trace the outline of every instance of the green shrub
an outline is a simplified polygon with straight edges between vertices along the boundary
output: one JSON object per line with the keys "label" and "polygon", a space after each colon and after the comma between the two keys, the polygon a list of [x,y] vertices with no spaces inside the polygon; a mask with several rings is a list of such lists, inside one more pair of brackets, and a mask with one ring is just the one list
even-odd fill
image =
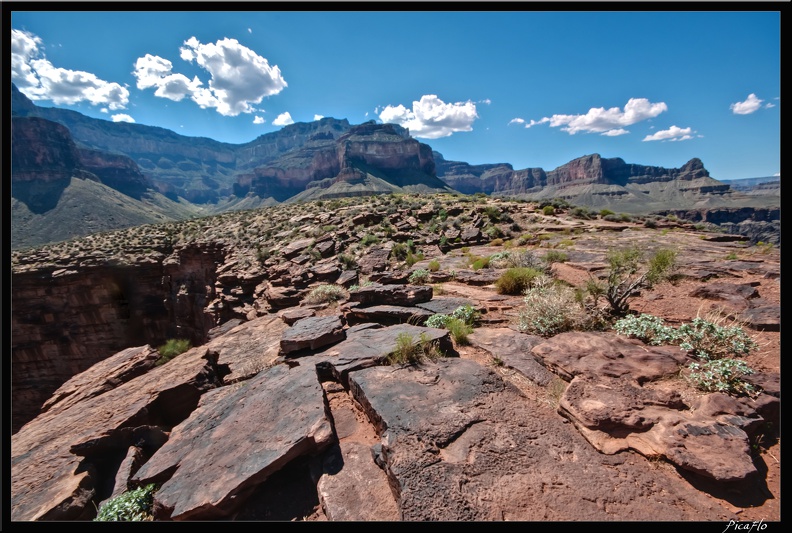
{"label": "green shrub", "polygon": [[425,359],[435,360],[443,355],[431,341],[426,333],[422,333],[417,342],[411,334],[405,332],[399,334],[396,339],[396,348],[386,358],[387,362],[392,365],[397,364],[408,364],[415,365],[420,363]]}
{"label": "green shrub", "polygon": [[158,349],[160,356],[154,365],[158,366],[166,363],[178,355],[182,354],[191,348],[190,340],[186,339],[168,339],[165,344],[161,345]]}
{"label": "green shrub", "polygon": [[371,246],[369,245],[380,243],[379,238],[372,234],[367,234],[362,238],[361,243],[364,246]]}
{"label": "green shrub", "polygon": [[304,302],[310,304],[317,304],[334,302],[346,299],[348,295],[345,289],[339,285],[329,284],[323,284],[314,288],[308,293],[304,299]]}
{"label": "green shrub", "polygon": [[473,305],[465,305],[457,308],[452,312],[452,317],[461,320],[468,325],[473,326],[477,322],[480,317],[480,314]]}
{"label": "green shrub", "polygon": [[447,323],[451,318],[450,316],[445,314],[438,313],[431,316],[426,320],[425,325],[427,327],[435,328],[440,329],[444,329]]}
{"label": "green shrub", "polygon": [[440,269],[440,265],[439,261],[435,260],[431,260],[428,264],[428,270],[431,272],[436,272]]}
{"label": "green shrub", "polygon": [[533,286],[525,292],[524,304],[519,313],[518,327],[522,332],[548,337],[575,329],[586,323],[587,318],[576,298],[575,293],[570,287],[555,283],[545,274],[535,280]]}
{"label": "green shrub", "polygon": [[563,263],[568,261],[568,256],[566,253],[556,250],[549,250],[544,257],[544,261],[549,265],[556,263]]}
{"label": "green shrub", "polygon": [[357,268],[357,262],[353,256],[341,253],[337,255],[338,261],[345,270],[352,270]]}
{"label": "green shrub", "polygon": [[490,257],[485,257],[474,255],[469,255],[468,258],[468,262],[473,270],[477,270],[489,267]]}
{"label": "green shrub", "polygon": [[602,209],[598,212],[601,217],[605,217],[609,215],[613,215],[616,214],[612,211],[608,209]]}
{"label": "green shrub", "polygon": [[736,395],[752,395],[759,391],[754,385],[744,380],[745,376],[751,375],[755,372],[745,361],[727,358],[725,359],[708,360],[700,363],[694,362],[688,365],[687,379],[699,389],[706,392],[719,392]]}
{"label": "green shrub", "polygon": [[496,291],[500,294],[516,295],[521,294],[530,287],[535,278],[543,274],[541,271],[528,267],[508,268],[498,279],[495,283]]}
{"label": "green shrub", "polygon": [[407,245],[402,243],[396,243],[391,250],[391,256],[398,260],[402,260],[406,259],[409,249]]}
{"label": "green shrub", "polygon": [[426,283],[429,281],[431,273],[425,269],[416,269],[409,277],[409,283],[417,285]]}
{"label": "green shrub", "polygon": [[743,329],[737,326],[721,326],[714,322],[701,317],[695,317],[692,322],[684,324],[678,327],[675,333],[675,337],[681,348],[703,360],[714,360],[727,358],[731,356],[745,356],[758,349],[758,344],[745,333]]}
{"label": "green shrub", "polygon": [[665,325],[662,319],[648,314],[641,314],[639,315],[631,315],[621,319],[616,322],[613,327],[617,333],[631,338],[636,338],[649,345],[673,344],[676,339],[674,328]]}
{"label": "green shrub", "polygon": [[464,321],[458,318],[450,318],[446,323],[445,327],[448,329],[455,342],[460,345],[469,345],[468,335],[473,332],[473,328]]}
{"label": "green shrub", "polygon": [[634,296],[639,289],[648,289],[669,277],[675,269],[676,253],[670,250],[664,249],[658,250],[646,263],[642,250],[637,247],[633,247],[623,250],[611,250],[606,257],[609,268],[606,287],[604,291],[604,295],[613,316],[625,316],[629,310],[628,299]]}
{"label": "green shrub", "polygon": [[153,496],[157,489],[155,484],[149,484],[149,485],[125,492],[117,497],[113,498],[102,504],[94,521],[149,521],[153,520],[152,512],[153,504]]}
{"label": "green shrub", "polygon": [[424,255],[421,253],[414,254],[412,251],[408,251],[406,258],[406,263],[408,267],[412,267],[416,263],[424,259]]}
{"label": "green shrub", "polygon": [[551,205],[547,205],[542,208],[542,213],[545,215],[554,215],[555,213],[555,208]]}

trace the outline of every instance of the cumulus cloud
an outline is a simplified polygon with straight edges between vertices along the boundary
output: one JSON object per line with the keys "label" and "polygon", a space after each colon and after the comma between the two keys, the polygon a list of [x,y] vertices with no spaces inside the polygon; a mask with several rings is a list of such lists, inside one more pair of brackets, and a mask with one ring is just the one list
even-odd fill
{"label": "cumulus cloud", "polygon": [[315,114],[314,117],[314,121],[317,121],[323,119],[324,117],[323,115]]}
{"label": "cumulus cloud", "polygon": [[602,107],[590,109],[586,114],[570,115],[558,114],[542,119],[536,123],[549,122],[551,127],[564,126],[560,129],[573,135],[579,132],[590,133],[603,133],[612,130],[618,130],[644,120],[652,118],[667,110],[667,106],[664,102],[652,103],[646,98],[630,98],[623,109],[616,107],[606,109]]}
{"label": "cumulus cloud", "polygon": [[293,124],[294,122],[289,112],[285,112],[281,114],[276,118],[271,123],[276,126],[283,126]]}
{"label": "cumulus cloud", "polygon": [[758,98],[754,93],[748,95],[745,101],[734,103],[730,105],[730,108],[734,114],[739,114],[741,115],[750,114],[758,110],[761,106],[763,100]]}
{"label": "cumulus cloud", "polygon": [[111,120],[114,122],[122,122],[135,123],[135,121],[130,115],[126,114],[116,114],[111,116]]}
{"label": "cumulus cloud", "polygon": [[261,124],[265,123],[265,119],[263,117],[259,116],[255,116],[253,122],[253,124]]}
{"label": "cumulus cloud", "polygon": [[86,101],[93,105],[103,105],[112,110],[124,109],[129,102],[129,92],[127,88],[117,83],[102,80],[92,73],[55,67],[44,55],[40,48],[44,43],[39,37],[29,32],[13,29],[11,33],[12,80],[20,91],[32,100],[50,100],[56,104],[73,104]]}
{"label": "cumulus cloud", "polygon": [[541,119],[537,121],[532,119],[529,123],[525,124],[525,128],[530,128],[536,125],[545,123],[550,122],[550,118],[544,117],[546,118]]}
{"label": "cumulus cloud", "polygon": [[419,101],[413,101],[412,109],[406,109],[401,103],[397,106],[387,105],[379,114],[379,119],[386,123],[395,123],[407,128],[414,137],[434,139],[449,136],[456,132],[467,131],[472,131],[472,124],[478,117],[475,105],[472,101],[452,103],[445,103],[435,95],[423,95]]}
{"label": "cumulus cloud", "polygon": [[525,120],[521,118],[514,118],[507,124],[510,125],[515,123],[520,124],[524,124],[525,122]]}
{"label": "cumulus cloud", "polygon": [[692,139],[692,131],[690,127],[684,128],[680,128],[674,125],[669,128],[670,129],[658,131],[651,135],[647,135],[642,141],[679,141]]}
{"label": "cumulus cloud", "polygon": [[619,129],[612,129],[601,133],[601,135],[606,136],[618,136],[626,134],[630,133],[629,132],[629,131],[622,128],[617,128]]}
{"label": "cumulus cloud", "polygon": [[191,36],[180,49],[180,58],[185,61],[193,62],[208,72],[210,76],[207,87],[197,75],[191,80],[185,75],[173,72],[173,64],[167,59],[147,54],[136,61],[134,73],[139,89],[155,88],[156,96],[178,101],[187,96],[202,108],[214,108],[223,116],[236,116],[242,113],[252,113],[256,111],[254,104],[258,104],[266,97],[277,94],[288,86],[277,65],[270,65],[267,59],[257,54],[234,39],[225,38],[214,43],[203,44]]}

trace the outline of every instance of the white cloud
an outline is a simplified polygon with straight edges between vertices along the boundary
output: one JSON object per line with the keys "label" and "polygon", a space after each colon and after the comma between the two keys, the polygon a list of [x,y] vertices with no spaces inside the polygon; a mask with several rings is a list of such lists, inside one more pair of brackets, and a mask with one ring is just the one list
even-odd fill
{"label": "white cloud", "polygon": [[525,124],[525,128],[530,128],[536,125],[545,123],[550,122],[550,118],[546,117],[538,121],[534,120],[531,120],[530,123]]}
{"label": "white cloud", "polygon": [[251,28],[247,28],[248,33],[252,34],[252,30]]}
{"label": "white cloud", "polygon": [[592,108],[584,115],[567,115],[557,114],[550,117],[546,117],[537,122],[532,121],[531,125],[549,121],[551,127],[565,126],[560,129],[572,135],[579,132],[590,133],[601,133],[619,129],[656,116],[667,110],[667,106],[664,102],[652,103],[646,98],[630,98],[626,104],[623,111],[617,107],[606,109],[602,107],[598,108]]}
{"label": "white cloud", "polygon": [[111,120],[114,122],[122,122],[135,123],[135,121],[130,115],[126,114],[116,114],[111,116]]}
{"label": "white cloud", "polygon": [[756,97],[755,93],[750,93],[745,101],[731,104],[730,108],[734,114],[739,114],[741,115],[750,114],[758,110],[761,106],[762,100]]}
{"label": "white cloud", "polygon": [[776,107],[774,103],[769,102],[763,106],[767,109]]}
{"label": "white cloud", "polygon": [[510,125],[515,123],[520,124],[524,124],[525,122],[525,120],[521,118],[515,118],[509,121],[508,125]]}
{"label": "white cloud", "polygon": [[276,95],[288,85],[277,66],[271,66],[267,59],[257,54],[234,39],[225,38],[214,43],[202,44],[194,37],[190,37],[180,49],[180,58],[186,61],[193,62],[207,71],[211,77],[207,86],[196,76],[191,80],[185,75],[172,72],[173,66],[169,60],[148,54],[136,60],[134,75],[139,89],[154,88],[156,96],[178,101],[188,96],[202,108],[214,108],[223,116],[236,116],[242,113],[252,113],[257,111],[253,104],[260,104],[264,97]]}
{"label": "white cloud", "polygon": [[420,101],[413,101],[413,106],[411,110],[406,108],[402,105],[394,106],[388,105],[379,114],[379,118],[386,123],[395,123],[407,128],[414,137],[419,137],[433,139],[449,136],[456,132],[465,131],[472,131],[472,122],[478,118],[475,105],[472,101],[448,104],[439,99],[436,95],[423,95]]}
{"label": "white cloud", "polygon": [[315,114],[314,117],[314,121],[317,121],[323,119],[324,117],[323,115]]}
{"label": "white cloud", "polygon": [[293,124],[294,122],[289,112],[285,112],[281,114],[276,118],[271,123],[276,126],[283,126]]}
{"label": "white cloud", "polygon": [[264,118],[259,116],[255,116],[253,122],[253,124],[262,124],[266,122]]}
{"label": "white cloud", "polygon": [[692,131],[690,127],[684,128],[680,128],[674,125],[673,124],[669,129],[658,131],[651,135],[647,135],[642,141],[677,141],[688,140],[692,138]]}
{"label": "white cloud", "polygon": [[129,90],[120,84],[103,80],[91,73],[55,67],[38,48],[44,43],[38,36],[28,32],[14,29],[11,36],[12,72],[12,81],[16,84],[18,89],[32,100],[50,100],[56,104],[73,104],[86,101],[93,105],[105,105],[111,110],[124,109],[129,102]]}
{"label": "white cloud", "polygon": [[602,133],[601,134],[601,135],[606,136],[618,136],[626,134],[629,134],[629,131],[622,128],[617,128],[619,129],[614,129],[608,130]]}
{"label": "white cloud", "polygon": [[482,103],[488,105],[492,104],[491,103],[491,100],[489,98],[478,101],[477,103]]}

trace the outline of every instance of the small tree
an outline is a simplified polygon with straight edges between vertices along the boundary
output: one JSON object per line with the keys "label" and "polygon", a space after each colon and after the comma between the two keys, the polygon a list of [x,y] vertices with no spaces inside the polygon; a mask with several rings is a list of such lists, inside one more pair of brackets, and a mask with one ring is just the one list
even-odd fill
{"label": "small tree", "polygon": [[607,281],[607,287],[597,287],[595,283],[589,283],[589,289],[591,293],[601,292],[608,304],[612,315],[617,316],[624,316],[630,311],[628,299],[634,296],[639,289],[649,289],[668,278],[672,273],[676,264],[676,252],[666,249],[659,250],[646,262],[642,251],[637,246],[623,250],[612,251],[608,254],[606,259],[609,266]]}

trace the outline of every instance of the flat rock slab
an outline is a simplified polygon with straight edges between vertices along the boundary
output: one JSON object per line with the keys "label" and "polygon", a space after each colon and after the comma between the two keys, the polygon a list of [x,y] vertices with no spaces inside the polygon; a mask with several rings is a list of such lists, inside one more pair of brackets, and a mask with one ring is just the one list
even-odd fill
{"label": "flat rock slab", "polygon": [[216,356],[202,346],[188,351],[167,363],[101,394],[83,400],[67,408],[42,414],[21,428],[11,439],[11,521],[90,519],[94,510],[92,501],[102,480],[92,465],[91,456],[105,456],[110,448],[123,454],[144,434],[152,433],[146,430],[136,432],[136,428],[151,424],[153,416],[183,421],[195,407],[202,392],[222,384],[216,373]]}
{"label": "flat rock slab", "polygon": [[533,355],[541,360],[544,366],[567,381],[571,381],[575,375],[583,375],[613,377],[627,377],[640,383],[657,379],[676,373],[686,359],[685,353],[676,346],[649,346],[637,340],[629,339],[611,333],[574,331],[559,334],[535,346],[532,350]]}
{"label": "flat rock slab", "polygon": [[280,349],[282,354],[288,355],[305,350],[314,350],[342,341],[345,337],[344,324],[340,315],[321,317],[310,317],[299,320],[281,334]]}
{"label": "flat rock slab", "polygon": [[291,369],[286,365],[277,365],[264,371],[233,391],[208,395],[188,419],[174,428],[169,439],[135,475],[135,482],[146,483],[166,480],[155,496],[155,515],[160,519],[187,520],[220,519],[229,515],[241,505],[252,490],[294,458],[319,452],[333,442],[332,427],[325,413],[324,394],[313,365],[301,365]]}
{"label": "flat rock slab", "polygon": [[750,307],[744,311],[738,318],[745,323],[754,330],[763,331],[780,331],[780,305],[761,305],[754,307]]}
{"label": "flat rock slab", "polygon": [[631,448],[648,457],[662,456],[681,468],[724,482],[743,480],[756,472],[751,456],[748,436],[738,425],[748,421],[747,417],[725,413],[713,419],[710,408],[692,412],[681,402],[678,393],[643,389],[623,380],[604,378],[594,379],[582,376],[573,379],[561,398],[559,410],[575,423],[583,435],[600,451],[611,454]]}
{"label": "flat rock slab", "polygon": [[465,270],[456,271],[455,281],[466,284],[477,286],[485,286],[494,284],[504,271],[501,269],[497,270],[489,269],[482,269],[477,271]]}
{"label": "flat rock slab", "polygon": [[350,371],[381,364],[396,348],[399,335],[408,334],[417,342],[423,334],[428,342],[435,344],[441,351],[451,356],[457,355],[447,330],[402,324],[385,327],[369,327],[365,323],[349,329],[345,340],[315,355],[323,361],[317,363],[323,371],[328,371],[339,381],[346,384],[346,376]]}
{"label": "flat rock slab", "polygon": [[371,447],[358,442],[342,442],[338,448],[325,460],[324,471],[317,484],[317,490],[322,507],[328,520],[333,521],[395,521],[400,519],[399,512],[389,487],[386,474],[373,460]]}
{"label": "flat rock slab", "polygon": [[286,324],[290,326],[301,319],[315,316],[316,311],[312,309],[304,307],[297,307],[295,308],[291,308],[280,311],[277,314]]}
{"label": "flat rock slab", "polygon": [[724,516],[693,488],[674,481],[665,473],[635,467],[629,454],[611,456],[598,453],[571,424],[565,424],[553,410],[538,406],[505,384],[497,374],[469,359],[447,359],[417,367],[373,367],[349,373],[351,392],[383,433],[378,458],[389,478],[403,521],[570,521],[611,520],[616,516],[625,520],[655,520],[659,516],[674,516],[676,520],[721,520]]}
{"label": "flat rock slab", "polygon": [[235,327],[225,334],[214,339],[204,346],[209,349],[218,353],[218,364],[227,366],[231,372],[224,379],[225,383],[232,383],[252,377],[264,368],[272,364],[279,355],[281,334],[289,327],[278,317],[273,315],[265,315],[243,323]]}
{"label": "flat rock slab", "polygon": [[148,345],[126,349],[98,362],[86,370],[74,376],[57,389],[50,398],[43,405],[41,411],[45,412],[49,411],[53,414],[64,410],[78,403],[102,394],[128,381],[145,373],[154,367],[160,356],[159,351]]}
{"label": "flat rock slab", "polygon": [[415,307],[409,307],[390,305],[378,305],[366,307],[355,306],[348,311],[346,316],[348,322],[354,321],[358,323],[373,322],[378,322],[384,324],[393,324],[408,323],[416,325],[422,324],[434,314],[427,310]]}
{"label": "flat rock slab", "polygon": [[458,308],[469,305],[479,310],[478,306],[471,300],[466,298],[438,296],[432,298],[430,301],[416,304],[417,307],[430,311],[435,314],[444,314],[449,315]]}
{"label": "flat rock slab", "polygon": [[433,293],[432,287],[424,285],[404,285],[392,284],[388,285],[372,284],[350,291],[349,302],[358,302],[362,305],[388,305],[411,306],[431,300]]}
{"label": "flat rock slab", "polygon": [[518,332],[508,328],[479,328],[467,337],[471,344],[488,352],[494,357],[498,358],[506,366],[515,370],[533,382],[539,385],[544,386],[550,383],[554,377],[553,373],[546,369],[531,352],[532,348],[538,344],[545,342],[543,338]]}

